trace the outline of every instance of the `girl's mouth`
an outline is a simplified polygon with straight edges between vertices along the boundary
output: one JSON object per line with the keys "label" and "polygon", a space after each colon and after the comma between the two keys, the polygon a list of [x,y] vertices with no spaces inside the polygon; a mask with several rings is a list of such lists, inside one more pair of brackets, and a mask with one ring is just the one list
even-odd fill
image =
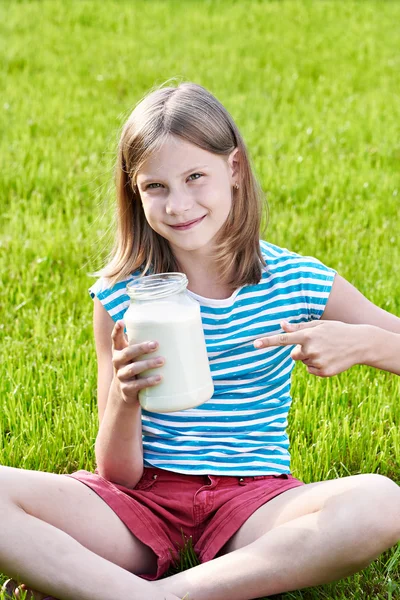
{"label": "girl's mouth", "polygon": [[198,219],[191,221],[178,225],[169,225],[174,229],[180,231],[190,229],[197,225],[198,224],[204,219],[206,215],[204,215]]}

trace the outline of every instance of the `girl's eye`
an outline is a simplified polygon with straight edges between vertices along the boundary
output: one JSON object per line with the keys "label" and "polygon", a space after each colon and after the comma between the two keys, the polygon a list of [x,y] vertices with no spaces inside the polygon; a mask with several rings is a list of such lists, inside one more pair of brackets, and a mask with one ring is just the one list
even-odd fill
{"label": "girl's eye", "polygon": [[[159,186],[163,185],[159,183],[151,183],[147,185],[145,189],[159,189],[159,188],[158,185]],[[195,177],[196,178],[191,180],[193,181],[196,180],[200,177],[202,177],[202,174],[198,173],[194,173],[189,176],[189,179],[193,177]],[[157,187],[153,187],[153,186],[158,186]]]}

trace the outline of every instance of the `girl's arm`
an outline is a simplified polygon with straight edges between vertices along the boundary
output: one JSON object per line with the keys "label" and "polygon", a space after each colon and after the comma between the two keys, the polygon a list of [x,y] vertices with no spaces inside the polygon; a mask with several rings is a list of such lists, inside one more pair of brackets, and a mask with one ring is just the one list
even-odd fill
{"label": "girl's arm", "polygon": [[342,372],[357,364],[365,364],[400,375],[400,335],[372,325],[351,324],[335,321],[319,321],[294,324],[282,322],[281,326],[285,333],[258,339],[254,342],[255,348],[261,348],[279,346],[295,346],[291,353],[291,357],[304,363],[310,373],[323,377],[330,377]]}
{"label": "girl's arm", "polygon": [[[94,331],[98,364],[98,407],[100,427],[96,440],[95,449],[98,472],[101,476],[110,481],[133,488],[141,477],[143,469],[142,431],[140,405],[136,397],[129,403],[123,399],[113,367],[113,353],[112,334],[114,327],[114,322],[96,297],[94,303]],[[127,344],[123,338],[117,340],[117,351],[121,351]]]}
{"label": "girl's arm", "polygon": [[376,327],[370,326],[370,332],[373,343],[368,344],[366,350],[364,364],[378,368],[400,375],[400,334],[398,333],[387,332],[387,331]]}
{"label": "girl's arm", "polygon": [[376,326],[396,333],[400,333],[400,319],[375,305],[371,302],[360,292],[340,275],[336,275],[329,297],[328,301],[321,319],[328,320],[341,321],[345,323],[358,324],[367,324]]}
{"label": "girl's arm", "polygon": [[296,346],[291,353],[292,359],[302,361],[312,374],[324,377],[336,375],[356,364],[365,364],[400,375],[400,319],[375,305],[368,300],[353,286],[337,274],[321,320],[297,324],[281,323],[284,333],[259,339],[254,342],[255,348],[289,345]]}

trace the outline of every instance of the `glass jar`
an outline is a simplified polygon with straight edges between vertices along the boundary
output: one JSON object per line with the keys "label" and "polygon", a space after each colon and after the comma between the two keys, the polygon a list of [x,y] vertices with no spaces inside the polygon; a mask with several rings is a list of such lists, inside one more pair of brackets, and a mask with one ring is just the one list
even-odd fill
{"label": "glass jar", "polygon": [[184,273],[164,273],[139,277],[126,287],[131,302],[124,318],[129,344],[136,344],[153,340],[159,342],[159,347],[155,353],[143,355],[143,359],[161,355],[166,362],[161,367],[144,371],[141,376],[150,376],[158,373],[163,376],[161,382],[155,386],[146,388],[139,392],[139,400],[142,407],[147,410],[162,413],[177,411],[195,407],[210,399],[214,391],[207,354],[201,318],[199,303],[188,295],[187,288],[188,279]]}

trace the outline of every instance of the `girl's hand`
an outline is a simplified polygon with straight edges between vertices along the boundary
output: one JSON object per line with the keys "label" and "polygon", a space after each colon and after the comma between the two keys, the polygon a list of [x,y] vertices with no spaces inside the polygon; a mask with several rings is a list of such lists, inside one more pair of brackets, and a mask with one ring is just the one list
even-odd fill
{"label": "girl's hand", "polygon": [[328,321],[324,320],[297,324],[291,324],[285,321],[280,324],[285,333],[259,339],[254,342],[255,348],[292,345],[296,346],[291,353],[291,357],[304,363],[311,374],[322,377],[331,377],[348,369],[353,365],[362,363],[372,340],[369,326],[352,325],[336,321]]}
{"label": "girl's hand", "polygon": [[154,352],[158,346],[158,342],[152,341],[129,345],[126,337],[124,333],[124,326],[123,321],[117,321],[112,332],[112,360],[114,368],[114,377],[117,383],[124,401],[128,403],[134,403],[138,401],[138,394],[140,390],[157,385],[161,381],[162,377],[158,374],[153,376],[141,377],[140,374],[149,369],[160,367],[164,364],[164,359],[160,357],[141,359],[142,356]]}

